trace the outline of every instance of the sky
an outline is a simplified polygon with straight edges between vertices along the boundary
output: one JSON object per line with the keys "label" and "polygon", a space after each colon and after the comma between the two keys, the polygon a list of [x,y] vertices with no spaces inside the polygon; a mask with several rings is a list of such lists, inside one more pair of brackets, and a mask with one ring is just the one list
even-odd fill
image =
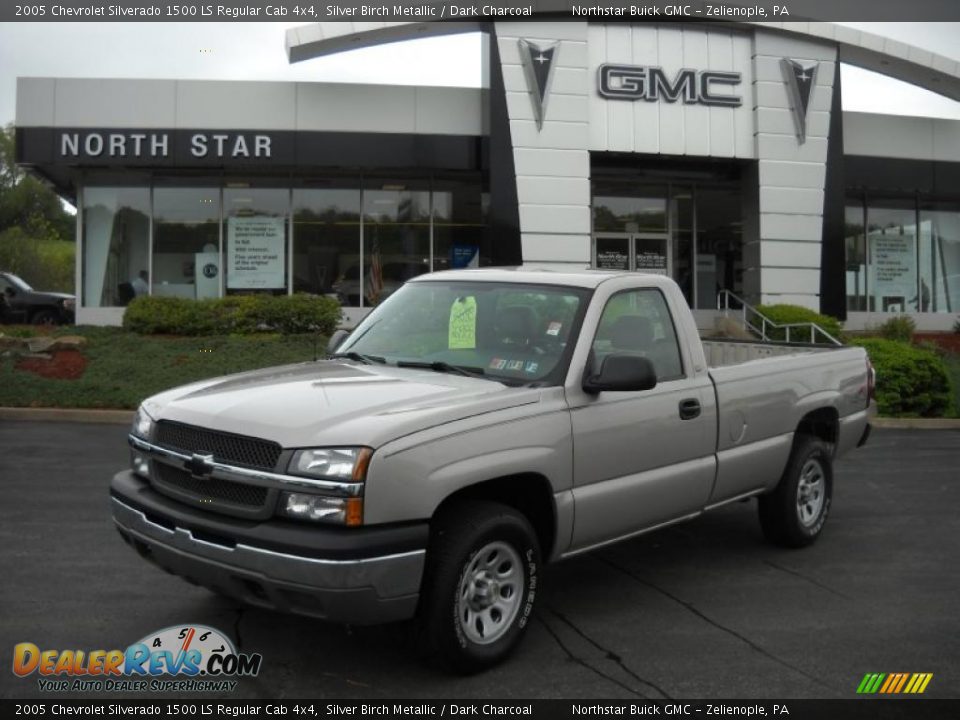
{"label": "sky", "polygon": [[[243,79],[433,85],[480,86],[481,36],[476,34],[429,38],[358,50],[289,65],[284,48],[284,31],[300,23],[0,23],[0,126],[14,121],[16,76],[63,77],[214,79]],[[932,116],[960,119],[960,103],[858,68],[843,66],[842,73],[844,110]],[[960,23],[906,23],[843,23],[856,28],[895,39],[960,60]]]}

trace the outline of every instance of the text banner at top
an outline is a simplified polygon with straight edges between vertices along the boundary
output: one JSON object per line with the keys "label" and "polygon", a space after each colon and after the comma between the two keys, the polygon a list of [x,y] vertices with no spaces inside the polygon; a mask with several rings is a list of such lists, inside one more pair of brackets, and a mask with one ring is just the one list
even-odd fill
{"label": "text banner at top", "polygon": [[1,3],[0,21],[65,22],[185,21],[190,22],[274,21],[291,22],[484,22],[539,19],[552,20],[623,22],[667,21],[742,21],[765,22],[850,21],[960,21],[960,0],[949,0],[680,0],[671,3],[660,0],[501,0],[452,2],[431,0],[387,0],[380,2],[365,0],[273,0],[262,2],[226,0],[216,3],[180,1],[172,4],[147,0],[62,0],[55,2]]}

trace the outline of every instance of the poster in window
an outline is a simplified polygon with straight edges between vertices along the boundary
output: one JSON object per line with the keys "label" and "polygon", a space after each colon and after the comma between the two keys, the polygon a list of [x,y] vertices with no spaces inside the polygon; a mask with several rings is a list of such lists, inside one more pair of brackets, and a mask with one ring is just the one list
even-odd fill
{"label": "poster in window", "polygon": [[658,238],[653,239],[635,238],[635,255],[636,271],[658,274],[667,274],[666,240]]}
{"label": "poster in window", "polygon": [[901,313],[908,311],[907,302],[917,297],[917,270],[915,250],[915,238],[912,233],[888,232],[869,232],[870,252],[870,270],[871,292],[875,299],[875,309],[885,312]]}
{"label": "poster in window", "polygon": [[284,219],[262,216],[228,217],[227,240],[227,287],[231,289],[285,289],[285,244]]}

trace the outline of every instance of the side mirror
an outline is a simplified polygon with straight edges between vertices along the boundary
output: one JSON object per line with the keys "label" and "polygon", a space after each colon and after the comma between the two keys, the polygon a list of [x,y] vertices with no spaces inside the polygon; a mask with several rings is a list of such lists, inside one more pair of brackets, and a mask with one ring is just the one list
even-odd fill
{"label": "side mirror", "polygon": [[349,334],[349,331],[342,329],[338,329],[329,337],[326,349],[327,354],[331,355],[335,353],[337,349],[343,342]]}
{"label": "side mirror", "polygon": [[15,297],[16,293],[16,290],[12,287],[7,287],[4,291],[5,295],[9,297]]}
{"label": "side mirror", "polygon": [[636,355],[621,353],[614,353],[606,357],[603,361],[599,373],[585,377],[582,386],[584,391],[591,394],[595,394],[604,391],[638,391],[647,390],[655,387],[657,382],[656,373],[653,365],[649,359]]}

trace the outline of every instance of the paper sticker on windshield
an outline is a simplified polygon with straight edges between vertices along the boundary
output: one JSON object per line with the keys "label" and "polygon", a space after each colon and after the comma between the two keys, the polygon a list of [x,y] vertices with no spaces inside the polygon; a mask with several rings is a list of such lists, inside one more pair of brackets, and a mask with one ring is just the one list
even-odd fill
{"label": "paper sticker on windshield", "polygon": [[558,336],[560,332],[562,327],[562,323],[557,321],[550,322],[546,331],[546,334],[554,336]]}
{"label": "paper sticker on windshield", "polygon": [[495,357],[491,359],[489,365],[489,369],[500,370],[506,368],[507,360]]}
{"label": "paper sticker on windshield", "polygon": [[532,361],[528,361],[525,366],[525,372],[532,374],[538,371],[539,366],[538,362]]}
{"label": "paper sticker on windshield", "polygon": [[477,308],[475,296],[467,296],[456,299],[450,309],[448,349],[474,349],[476,345],[476,326]]}
{"label": "paper sticker on windshield", "polygon": [[507,363],[506,369],[512,371],[518,371],[522,370],[524,363],[522,360],[512,360]]}

